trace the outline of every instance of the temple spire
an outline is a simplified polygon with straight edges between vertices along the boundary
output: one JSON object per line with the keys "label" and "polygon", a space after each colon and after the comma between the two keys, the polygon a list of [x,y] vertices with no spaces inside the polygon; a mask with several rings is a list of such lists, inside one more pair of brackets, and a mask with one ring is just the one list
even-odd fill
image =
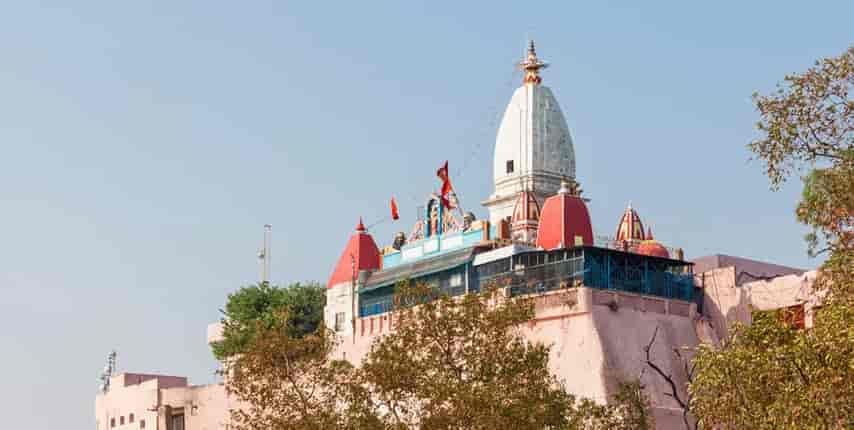
{"label": "temple spire", "polygon": [[539,70],[548,67],[548,64],[537,57],[534,40],[530,40],[526,59],[518,64],[525,72],[523,83],[540,84],[542,80],[539,74]]}

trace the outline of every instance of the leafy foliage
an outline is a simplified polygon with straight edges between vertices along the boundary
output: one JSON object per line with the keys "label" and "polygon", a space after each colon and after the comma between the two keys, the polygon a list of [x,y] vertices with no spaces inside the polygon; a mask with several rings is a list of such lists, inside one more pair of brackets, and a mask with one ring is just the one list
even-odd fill
{"label": "leafy foliage", "polygon": [[854,384],[851,380],[854,358],[854,333],[850,325],[852,315],[849,308],[834,307],[832,312],[820,312],[814,329],[809,332],[797,329],[786,323],[780,314],[783,310],[755,314],[752,325],[736,327],[725,345],[718,350],[706,344],[701,346],[695,359],[696,373],[690,388],[692,398],[691,411],[701,418],[701,425],[711,428],[715,423],[723,428],[758,429],[850,428],[854,418]]}
{"label": "leafy foliage", "polygon": [[533,317],[533,307],[523,301],[509,301],[497,304],[498,296],[492,291],[481,295],[470,294],[458,299],[442,296],[434,300],[418,300],[433,293],[427,286],[400,286],[397,302],[424,302],[420,306],[403,308],[396,315],[396,332],[377,340],[362,364],[361,376],[382,409],[389,411],[388,420],[392,427],[438,429],[555,428],[563,422],[568,396],[548,370],[548,348],[540,344],[529,344],[518,332],[517,326]]}
{"label": "leafy foliage", "polygon": [[644,392],[644,388],[639,381],[629,381],[620,383],[617,391],[610,400],[608,404],[598,404],[588,399],[577,399],[570,410],[568,422],[563,429],[606,430],[651,430],[655,428],[654,420],[651,414],[649,399]]}
{"label": "leafy foliage", "polygon": [[854,193],[851,189],[854,185],[854,148],[840,154],[844,161],[834,168],[816,169],[804,177],[804,188],[801,201],[798,206],[797,211],[798,220],[805,224],[813,227],[813,231],[807,236],[807,240],[811,255],[815,255],[834,250],[844,251],[854,249],[854,199]]}
{"label": "leafy foliage", "polygon": [[295,337],[290,321],[292,317],[286,307],[272,312],[269,321],[256,320],[252,325],[257,332],[249,341],[240,355],[236,356],[229,366],[226,387],[229,394],[235,396],[243,402],[243,407],[231,410],[232,427],[241,430],[295,429],[319,430],[337,428],[360,428],[341,421],[347,415],[342,412],[340,399],[343,393],[339,383],[345,382],[352,373],[352,367],[346,361],[336,361],[329,358],[334,346],[334,339],[322,324],[315,332],[299,337]]}
{"label": "leafy foliage", "polygon": [[304,284],[296,283],[284,288],[272,286],[267,282],[242,288],[229,296],[223,314],[223,340],[211,344],[214,355],[220,361],[244,351],[258,333],[259,324],[264,328],[275,328],[279,322],[280,311],[287,308],[289,318],[286,325],[292,336],[299,337],[316,331],[323,318],[323,308],[325,304],[325,290],[317,283]]}
{"label": "leafy foliage", "polygon": [[854,428],[854,279],[854,253],[852,237],[854,206],[854,103],[848,96],[854,84],[854,48],[850,48],[839,57],[822,60],[804,74],[787,76],[787,84],[770,96],[753,96],[762,117],[758,125],[763,137],[749,145],[755,154],[765,161],[772,187],[776,187],[794,171],[806,167],[813,168],[804,178],[804,190],[797,211],[798,220],[814,228],[807,238],[811,254],[829,252],[829,258],[821,267],[813,292],[824,299],[814,318],[814,326],[806,331],[793,327],[781,311],[756,313],[750,326],[736,325],[720,348],[702,345],[695,358],[696,371],[689,388],[692,397],[690,407],[703,427],[731,429],[831,429]]}
{"label": "leafy foliage", "polygon": [[762,136],[748,146],[754,154],[765,162],[772,185],[776,187],[792,173],[805,163],[810,166],[818,161],[836,165],[845,162],[842,153],[850,152],[854,143],[854,103],[849,96],[854,84],[854,46],[838,57],[821,60],[803,74],[793,74],[785,77],[785,84],[779,85],[776,92],[770,95],[753,94],[753,99],[762,119],[756,124]]}

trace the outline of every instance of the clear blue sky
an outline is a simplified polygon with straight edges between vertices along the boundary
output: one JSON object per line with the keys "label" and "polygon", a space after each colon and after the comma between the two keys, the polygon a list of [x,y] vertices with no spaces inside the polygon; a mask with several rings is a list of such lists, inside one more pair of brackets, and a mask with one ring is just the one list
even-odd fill
{"label": "clear blue sky", "polygon": [[194,383],[212,382],[216,366],[205,343],[205,325],[217,319],[226,294],[258,277],[256,254],[264,223],[274,224],[272,273],[275,280],[325,280],[360,215],[368,222],[386,216],[388,197],[398,196],[404,222],[374,229],[379,242],[388,244],[395,229],[409,230],[415,207],[437,183],[433,172],[447,158],[454,174],[469,159],[468,166],[452,178],[466,207],[485,216],[478,204],[491,190],[492,149],[498,118],[518,81],[512,66],[521,56],[526,34],[537,38],[540,55],[553,64],[543,77],[559,98],[574,138],[579,178],[589,199],[596,234],[611,234],[629,199],[663,243],[684,247],[689,257],[722,252],[808,268],[818,264],[805,256],[804,229],[794,221],[793,208],[801,186],[796,182],[772,194],[758,162],[750,162],[745,146],[755,134],[751,92],[769,90],[787,73],[803,70],[818,58],[841,53],[852,41],[853,2],[644,2],[533,2],[431,2],[422,3],[320,2],[109,2],[3,3],[0,21],[0,357],[4,371],[0,402],[5,428],[92,428],[96,377],[110,348],[118,349],[120,370],[188,375]]}

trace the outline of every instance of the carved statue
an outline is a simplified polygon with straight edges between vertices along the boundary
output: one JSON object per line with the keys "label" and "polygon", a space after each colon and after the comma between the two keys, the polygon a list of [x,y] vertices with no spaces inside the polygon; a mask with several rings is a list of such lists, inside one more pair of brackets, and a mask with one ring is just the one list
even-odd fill
{"label": "carved statue", "polygon": [[429,203],[428,210],[428,215],[429,235],[431,236],[439,233],[439,203],[437,199],[432,199]]}

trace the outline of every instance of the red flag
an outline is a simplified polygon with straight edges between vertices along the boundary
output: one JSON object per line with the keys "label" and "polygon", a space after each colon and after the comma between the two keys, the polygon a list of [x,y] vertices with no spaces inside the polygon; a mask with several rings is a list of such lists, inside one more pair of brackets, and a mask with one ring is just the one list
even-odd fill
{"label": "red flag", "polygon": [[392,196],[390,203],[391,207],[391,216],[393,220],[398,220],[399,218],[398,208],[395,200]]}
{"label": "red flag", "polygon": [[448,200],[448,195],[452,190],[452,186],[448,174],[448,161],[445,161],[444,165],[437,170],[437,175],[442,181],[442,185],[441,189],[440,196],[442,203],[446,208],[450,209],[450,204]]}

